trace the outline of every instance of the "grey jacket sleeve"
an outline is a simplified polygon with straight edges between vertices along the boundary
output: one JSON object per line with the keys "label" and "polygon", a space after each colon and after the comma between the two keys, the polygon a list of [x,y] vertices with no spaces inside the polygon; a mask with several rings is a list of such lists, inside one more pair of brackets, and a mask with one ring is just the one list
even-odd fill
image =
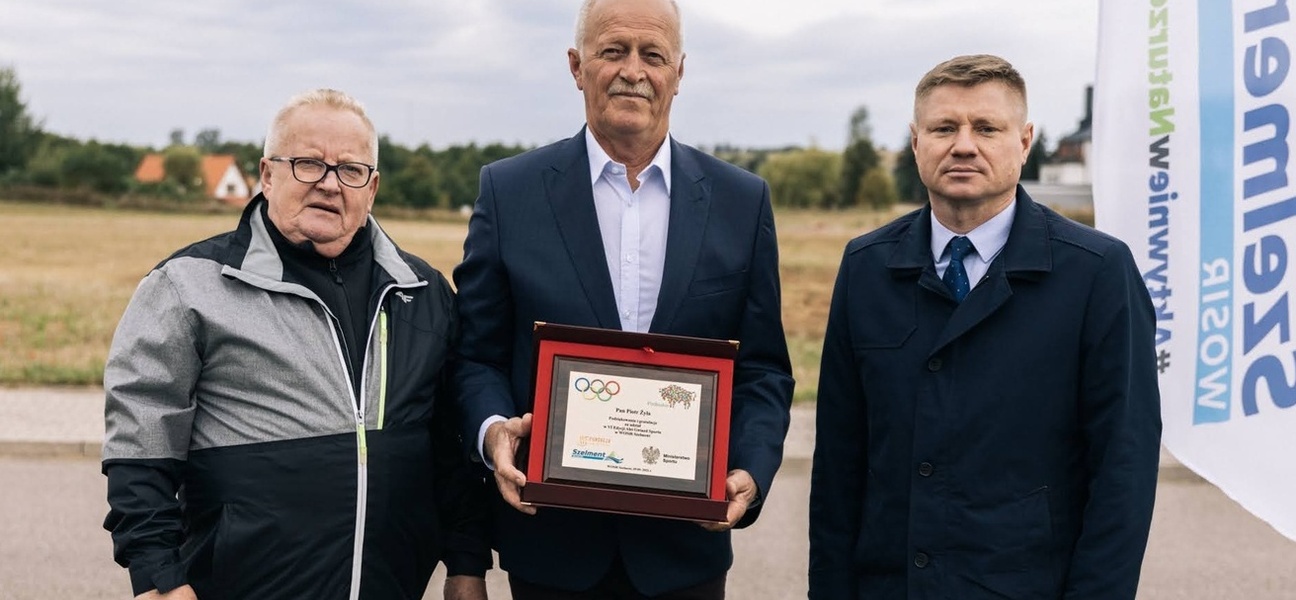
{"label": "grey jacket sleeve", "polygon": [[194,409],[193,391],[202,367],[195,330],[181,297],[162,270],[154,270],[141,282],[118,325],[110,350],[104,376],[106,433],[103,454],[103,471],[108,478],[109,512],[103,526],[112,533],[115,561],[129,569],[135,595],[155,588],[165,592],[186,582],[183,567],[178,563],[183,534],[177,491],[180,471],[187,456]]}

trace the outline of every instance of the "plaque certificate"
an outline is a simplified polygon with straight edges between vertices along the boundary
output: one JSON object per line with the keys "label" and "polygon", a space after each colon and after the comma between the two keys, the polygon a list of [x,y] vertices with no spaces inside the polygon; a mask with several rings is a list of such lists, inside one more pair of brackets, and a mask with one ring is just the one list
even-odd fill
{"label": "plaque certificate", "polygon": [[536,379],[532,430],[523,500],[535,504],[682,519],[719,521],[725,518],[727,505],[724,494],[733,363],[737,342],[538,324],[536,328]]}

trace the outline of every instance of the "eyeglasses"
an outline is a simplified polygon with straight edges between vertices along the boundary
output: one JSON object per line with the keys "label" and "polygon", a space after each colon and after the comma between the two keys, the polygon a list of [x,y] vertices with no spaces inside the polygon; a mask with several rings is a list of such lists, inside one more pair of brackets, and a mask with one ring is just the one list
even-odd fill
{"label": "eyeglasses", "polygon": [[298,181],[308,184],[314,184],[324,179],[330,171],[335,172],[340,183],[348,187],[357,188],[364,187],[370,180],[373,173],[377,170],[376,166],[358,162],[344,162],[332,165],[318,159],[297,157],[269,157],[268,160],[276,162],[287,162],[291,164],[291,169],[294,176]]}

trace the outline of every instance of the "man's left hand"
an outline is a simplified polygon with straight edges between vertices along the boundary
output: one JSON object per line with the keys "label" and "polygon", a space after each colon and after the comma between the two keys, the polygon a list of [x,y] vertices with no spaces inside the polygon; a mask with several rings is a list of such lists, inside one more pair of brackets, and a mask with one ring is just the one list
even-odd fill
{"label": "man's left hand", "polygon": [[726,495],[728,502],[726,518],[725,522],[705,522],[699,523],[703,528],[713,532],[720,532],[730,529],[742,519],[751,503],[755,501],[757,492],[756,483],[749,473],[741,469],[735,469],[728,474],[726,481]]}
{"label": "man's left hand", "polygon": [[446,578],[443,593],[444,600],[487,600],[487,590],[484,578],[467,575],[455,575]]}

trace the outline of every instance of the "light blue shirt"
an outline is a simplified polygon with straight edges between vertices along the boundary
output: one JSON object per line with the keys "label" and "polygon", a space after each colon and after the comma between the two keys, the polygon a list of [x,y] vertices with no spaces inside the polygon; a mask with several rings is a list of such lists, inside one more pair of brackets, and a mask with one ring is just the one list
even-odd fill
{"label": "light blue shirt", "polygon": [[671,147],[669,139],[665,140],[650,163],[638,176],[639,187],[632,191],[626,175],[626,166],[613,160],[596,141],[587,127],[585,134],[593,194],[603,246],[622,330],[647,333],[654,315],[663,274],[670,206],[670,173]]}
{"label": "light blue shirt", "polygon": [[[996,215],[964,235],[972,242],[975,249],[964,258],[964,265],[970,285],[969,290],[973,289],[984,279],[991,262],[1002,250],[1008,239],[1015,213],[1016,202],[1014,201]],[[950,261],[947,245],[958,234],[948,229],[937,220],[933,211],[931,218],[931,248],[938,278],[942,277]]]}

